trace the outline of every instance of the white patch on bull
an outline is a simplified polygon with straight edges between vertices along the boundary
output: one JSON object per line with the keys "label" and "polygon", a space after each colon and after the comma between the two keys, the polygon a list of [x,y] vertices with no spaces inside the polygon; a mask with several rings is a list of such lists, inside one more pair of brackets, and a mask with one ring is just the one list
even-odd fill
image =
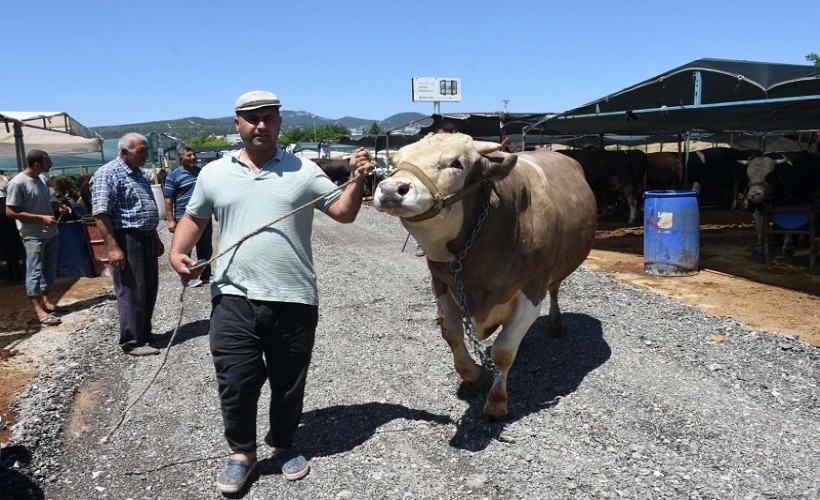
{"label": "white patch on bull", "polygon": [[706,164],[706,159],[705,154],[701,151],[696,151],[695,154],[699,157],[702,164]]}
{"label": "white patch on bull", "polygon": [[783,162],[766,156],[759,156],[748,161],[747,166],[747,174],[749,181],[749,188],[747,194],[747,198],[750,202],[757,203],[761,203],[770,195],[768,186],[765,182],[766,178],[775,168],[777,164]]}

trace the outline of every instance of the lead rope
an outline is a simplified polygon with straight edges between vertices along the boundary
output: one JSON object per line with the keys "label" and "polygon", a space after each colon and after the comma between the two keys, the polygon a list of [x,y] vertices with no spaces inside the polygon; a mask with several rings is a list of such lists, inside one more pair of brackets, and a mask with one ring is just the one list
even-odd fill
{"label": "lead rope", "polygon": [[487,219],[490,202],[489,198],[485,200],[483,207],[476,224],[464,247],[459,254],[456,262],[450,264],[449,267],[454,277],[456,288],[456,293],[461,307],[463,329],[471,345],[473,352],[481,361],[482,365],[495,376],[499,375],[500,371],[489,356],[486,353],[484,347],[476,337],[470,316],[468,305],[463,283],[460,278],[460,273],[463,268],[463,262],[475,239],[483,223]]}
{"label": "lead rope", "polygon": [[[270,222],[261,226],[242,237],[235,243],[209,260],[197,262],[195,266],[189,267],[192,269],[206,266],[240,245],[248,239],[260,233],[267,228],[287,218],[336,192],[343,189],[363,176],[368,175],[377,165],[372,161],[364,172],[351,178],[334,189],[298,207]],[[106,436],[101,439],[101,443],[106,444],[123,423],[127,415],[131,410],[144,396],[155,381],[167,360],[172,346],[180,327],[184,312],[184,298],[187,287],[183,287],[180,296],[180,313],[175,327],[161,362],[151,378],[135,400],[128,405],[115,425]]]}

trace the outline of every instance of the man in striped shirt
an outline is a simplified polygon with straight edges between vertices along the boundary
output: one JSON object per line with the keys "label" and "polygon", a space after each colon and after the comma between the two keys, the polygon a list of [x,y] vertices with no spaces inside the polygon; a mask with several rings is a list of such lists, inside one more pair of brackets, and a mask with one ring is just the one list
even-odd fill
{"label": "man in striped shirt", "polygon": [[152,334],[152,318],[158,291],[158,257],[165,252],[156,230],[159,222],[159,213],[150,183],[141,169],[149,156],[149,147],[146,137],[137,133],[127,133],[118,141],[119,156],[96,171],[90,182],[92,197],[92,213],[96,218],[96,226],[108,250],[119,313],[120,331],[119,344],[125,353],[135,356],[158,354],[159,350],[147,344],[162,337]]}
{"label": "man in striped shirt", "polygon": [[[181,166],[172,171],[165,180],[164,195],[169,232],[174,233],[177,223],[183,216],[194,189],[201,168],[197,166],[197,158],[194,149],[189,146],[185,146],[180,157]],[[212,222],[209,218],[207,224],[196,244],[197,258],[207,260],[211,258],[213,250],[212,245]],[[205,266],[199,278],[194,278],[189,280],[183,279],[183,285],[190,287],[196,287],[209,282],[211,277],[211,265]]]}

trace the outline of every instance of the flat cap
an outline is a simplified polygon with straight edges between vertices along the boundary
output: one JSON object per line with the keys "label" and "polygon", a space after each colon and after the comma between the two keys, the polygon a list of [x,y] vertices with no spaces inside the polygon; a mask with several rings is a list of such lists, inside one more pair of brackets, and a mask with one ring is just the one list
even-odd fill
{"label": "flat cap", "polygon": [[235,104],[235,111],[248,111],[271,106],[281,107],[281,103],[278,97],[274,94],[270,92],[261,90],[254,90],[241,95],[237,100]]}

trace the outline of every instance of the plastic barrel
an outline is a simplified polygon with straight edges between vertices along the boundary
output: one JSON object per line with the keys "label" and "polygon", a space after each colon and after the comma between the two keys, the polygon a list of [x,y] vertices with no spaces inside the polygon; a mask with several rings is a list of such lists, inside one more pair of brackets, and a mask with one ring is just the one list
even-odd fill
{"label": "plastic barrel", "polygon": [[57,270],[58,277],[67,277],[71,278],[82,277],[92,277],[93,273],[90,253],[87,238],[82,224],[77,222],[59,223],[59,240]]}
{"label": "plastic barrel", "polygon": [[644,245],[645,273],[663,276],[683,276],[696,274],[698,270],[700,240],[699,201],[697,191],[646,191],[645,196],[644,227]]}
{"label": "plastic barrel", "polygon": [[162,186],[158,184],[153,184],[151,185],[154,198],[156,202],[159,213],[160,220],[166,220],[166,213]]}

